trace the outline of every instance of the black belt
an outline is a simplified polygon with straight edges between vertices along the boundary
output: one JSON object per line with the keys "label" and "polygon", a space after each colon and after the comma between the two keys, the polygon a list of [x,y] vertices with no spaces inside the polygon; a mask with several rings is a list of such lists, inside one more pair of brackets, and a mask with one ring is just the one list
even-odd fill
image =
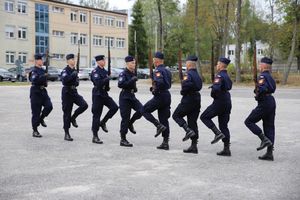
{"label": "black belt", "polygon": [[72,85],[73,86],[63,86],[66,88],[74,90],[76,89],[76,86]]}
{"label": "black belt", "polygon": [[106,86],[105,85],[101,87],[95,86],[94,85],[94,89],[99,90],[105,90]]}
{"label": "black belt", "polygon": [[31,85],[38,88],[42,90],[45,89],[45,86],[35,85]]}
{"label": "black belt", "polygon": [[134,94],[135,92],[135,90],[133,89],[122,89],[122,92],[126,92]]}
{"label": "black belt", "polygon": [[199,92],[197,91],[191,91],[193,92],[189,92],[185,95],[190,96],[191,96],[199,94]]}

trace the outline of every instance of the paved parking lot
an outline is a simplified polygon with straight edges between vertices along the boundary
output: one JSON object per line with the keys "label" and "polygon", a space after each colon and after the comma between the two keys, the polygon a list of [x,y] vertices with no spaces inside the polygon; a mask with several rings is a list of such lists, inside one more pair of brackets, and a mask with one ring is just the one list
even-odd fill
{"label": "paved parking lot", "polygon": [[[142,118],[135,125],[137,135],[128,134],[128,140],[134,144],[133,148],[119,147],[119,138],[120,116],[119,111],[108,124],[109,133],[100,132],[100,137],[105,141],[103,145],[92,144],[91,121],[91,91],[92,85],[90,81],[82,81],[79,90],[89,104],[89,109],[77,119],[80,128],[69,130],[75,141],[69,142],[63,140],[61,100],[61,82],[49,83],[48,91],[53,103],[54,109],[46,121],[48,128],[39,128],[42,138],[33,138],[30,124],[31,114],[29,100],[29,86],[22,86],[18,87],[6,86],[0,87],[0,200],[22,199],[31,200],[40,199],[44,200],[73,199],[114,199],[142,199],[176,199],[193,200],[197,199],[248,200],[257,199],[300,200],[300,125],[299,121],[300,109],[300,89],[278,89],[275,95],[277,101],[275,158],[274,162],[261,161],[256,158],[265,152],[257,152],[256,148],[259,144],[258,138],[250,133],[243,123],[249,113],[256,103],[253,97],[253,88],[241,87],[235,87],[231,90],[233,106],[229,127],[232,135],[232,157],[226,158],[216,156],[216,152],[223,148],[221,143],[211,145],[212,133],[199,121],[200,138],[198,148],[200,153],[196,155],[183,154],[181,150],[191,143],[180,141],[185,133],[170,119],[171,134],[170,145],[170,151],[157,150],[156,146],[161,143],[162,138],[154,138],[155,127]],[[151,97],[148,81],[140,80],[137,96],[143,104]],[[180,85],[174,85],[171,90],[172,96],[172,111],[175,109],[181,97],[179,93]],[[202,89],[202,111],[212,102],[207,85]],[[116,81],[112,81],[110,94],[118,102],[119,91]]]}

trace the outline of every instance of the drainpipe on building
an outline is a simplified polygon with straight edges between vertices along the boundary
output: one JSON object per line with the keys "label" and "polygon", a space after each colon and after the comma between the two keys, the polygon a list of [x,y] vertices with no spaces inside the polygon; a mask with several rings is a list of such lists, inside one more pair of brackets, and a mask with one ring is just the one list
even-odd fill
{"label": "drainpipe on building", "polygon": [[89,59],[88,64],[89,64],[88,68],[92,67],[91,66],[91,54],[92,42],[91,27],[91,23],[92,19],[91,21],[92,16],[91,14],[91,10],[89,10],[89,50],[88,61]]}

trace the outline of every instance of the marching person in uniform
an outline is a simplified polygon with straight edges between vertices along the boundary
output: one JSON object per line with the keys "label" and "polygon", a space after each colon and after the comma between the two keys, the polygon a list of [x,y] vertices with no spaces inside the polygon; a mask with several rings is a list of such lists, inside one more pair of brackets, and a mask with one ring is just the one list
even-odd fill
{"label": "marching person in uniform", "polygon": [[[63,70],[61,74],[61,80],[63,85],[61,97],[62,101],[63,119],[64,124],[63,126],[65,133],[65,135],[64,140],[71,141],[73,141],[73,138],[71,138],[69,131],[70,126],[71,122],[72,124],[77,129],[78,125],[76,121],[76,118],[86,110],[87,110],[88,106],[88,105],[81,95],[78,94],[76,87],[78,87],[79,83],[78,73],[75,68],[75,65],[74,54],[69,54],[66,56],[67,64],[67,65]],[[72,116],[72,108],[75,103],[78,107],[74,112]]]}
{"label": "marching person in uniform", "polygon": [[[267,147],[267,152],[263,156],[259,156],[259,159],[263,160],[274,161],[273,152],[273,148],[275,136],[275,127],[274,122],[275,118],[276,104],[274,97],[272,95],[276,89],[276,83],[272,77],[270,72],[271,66],[273,62],[270,58],[262,57],[260,64],[260,70],[261,72],[259,76],[257,85],[255,91],[254,91],[256,95],[255,98],[258,104],[254,110],[250,114],[245,121],[245,125],[250,129],[250,131],[259,137],[261,141],[261,145],[257,149],[258,151],[263,149],[263,148]],[[255,124],[261,120],[263,121],[263,130]]]}
{"label": "marching person in uniform", "polygon": [[[133,126],[133,124],[136,120],[141,118],[142,116],[142,112],[143,106],[140,102],[135,96],[136,91],[137,93],[136,81],[138,80],[135,73],[135,69],[136,65],[134,57],[130,56],[126,56],[128,57],[125,57],[126,67],[123,72],[120,73],[118,83],[118,87],[122,89],[120,93],[119,99],[119,103],[121,118],[122,118],[121,123],[121,128],[120,133],[121,137],[120,146],[131,147],[134,145],[130,143],[126,140],[126,135],[128,131],[128,128],[133,134],[137,134]],[[131,109],[133,109],[136,111],[130,119],[131,113]]]}
{"label": "marching person in uniform", "polygon": [[[164,65],[164,55],[160,52],[156,52],[153,60],[156,68],[153,74],[152,81],[153,79],[153,85],[150,89],[154,97],[146,103],[143,108],[143,116],[149,121],[156,126],[157,129],[155,137],[162,133],[163,141],[161,145],[156,148],[158,149],[169,150],[169,135],[170,133],[168,120],[170,116],[171,95],[169,91],[171,87],[171,82],[172,76],[169,70],[166,69]],[[157,109],[159,120],[155,119],[151,113],[155,111]]]}
{"label": "marching person in uniform", "polygon": [[[104,68],[105,66],[105,56],[103,55],[99,55],[95,57],[98,66],[92,71],[91,76],[91,80],[93,83],[94,87],[92,91],[92,106],[93,120],[92,125],[93,137],[92,141],[93,143],[102,144],[103,142],[99,139],[98,134],[99,127],[101,127],[104,132],[108,132],[106,125],[107,121],[114,116],[118,109],[117,105],[112,98],[108,95],[108,91],[110,90],[109,85],[110,78],[108,75],[108,71]],[[102,114],[103,108],[104,105],[108,107],[109,110],[102,120],[100,122],[100,118]]]}
{"label": "marching person in uniform", "polygon": [[[32,111],[32,119],[33,137],[42,137],[38,130],[38,126],[41,124],[43,127],[47,127],[47,126],[44,120],[49,114],[52,110],[53,108],[52,103],[50,97],[49,97],[46,89],[47,85],[47,76],[46,71],[42,68],[43,64],[42,55],[38,54],[37,54],[33,57],[35,57],[35,65],[33,69],[30,73],[30,74],[29,78],[32,83],[30,90],[31,109]],[[42,107],[44,107],[43,109],[42,111]]]}
{"label": "marching person in uniform", "polygon": [[[222,156],[231,156],[230,145],[230,133],[228,127],[228,123],[230,119],[230,115],[232,106],[231,101],[231,96],[229,92],[232,87],[232,82],[230,78],[227,73],[227,67],[231,60],[221,57],[217,64],[217,69],[218,73],[216,75],[214,79],[213,85],[211,87],[211,97],[214,99],[212,104],[204,111],[200,117],[202,121],[208,128],[212,130],[215,135],[214,139],[211,142],[211,144],[215,144],[222,139],[224,146],[223,150],[217,153],[217,155]],[[212,118],[218,116],[219,130],[216,126],[212,120]]]}
{"label": "marching person in uniform", "polygon": [[[182,98],[180,103],[177,107],[172,116],[176,123],[185,130],[186,134],[182,141],[186,141],[190,138],[192,142],[189,148],[183,150],[184,153],[193,153],[198,154],[197,143],[198,137],[198,131],[197,120],[199,116],[201,104],[201,97],[199,92],[202,88],[202,80],[199,75],[196,68],[196,63],[198,59],[196,56],[189,56],[186,61],[187,73],[183,78],[181,85],[181,92]],[[187,116],[187,123],[184,119],[185,116]]]}

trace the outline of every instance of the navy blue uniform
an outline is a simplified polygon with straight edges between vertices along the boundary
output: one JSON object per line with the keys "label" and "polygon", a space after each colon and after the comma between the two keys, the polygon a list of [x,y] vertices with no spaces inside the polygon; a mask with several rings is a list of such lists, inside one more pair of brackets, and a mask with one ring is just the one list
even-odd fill
{"label": "navy blue uniform", "polygon": [[164,65],[159,65],[155,70],[152,78],[154,82],[153,89],[152,87],[153,98],[146,103],[143,108],[143,115],[146,119],[154,124],[155,124],[157,120],[154,117],[151,113],[157,110],[158,114],[159,122],[165,126],[166,130],[162,132],[163,139],[164,138],[169,138],[169,124],[168,120],[170,116],[171,95],[169,91],[167,90],[171,88],[171,82],[172,76],[169,70],[166,69]]}
{"label": "navy blue uniform", "polygon": [[262,119],[263,123],[263,131],[265,135],[274,145],[275,134],[275,130],[274,121],[275,117],[276,103],[274,98],[271,94],[275,92],[276,88],[276,84],[269,71],[265,71],[260,74],[257,86],[257,94],[255,98],[258,102],[258,103],[257,107],[253,110],[252,111],[245,121],[245,125],[256,135],[260,135],[262,132],[262,130],[255,124]]}
{"label": "navy blue uniform", "polygon": [[[45,73],[45,70],[41,68],[35,66],[31,72],[30,79],[32,83],[32,85],[30,91],[31,106],[32,114],[32,127],[34,131],[37,131],[37,128],[40,124],[40,120],[48,116],[50,112],[51,112],[53,108],[52,103],[50,97],[49,97],[46,89],[47,85],[47,77]],[[43,109],[42,111],[42,107],[44,107]]]}
{"label": "navy blue uniform", "polygon": [[228,124],[230,117],[231,110],[232,106],[231,101],[231,96],[229,92],[230,89],[231,91],[232,86],[232,82],[229,77],[227,73],[227,70],[222,70],[216,74],[213,85],[211,87],[211,96],[214,100],[212,104],[209,106],[207,108],[202,114],[200,118],[205,125],[209,128],[211,129],[216,126],[212,120],[212,118],[218,116],[219,128],[221,131],[225,136],[225,138],[221,140],[225,143],[229,143],[230,141],[230,133],[228,128]]}
{"label": "navy blue uniform", "polygon": [[[63,119],[64,123],[63,128],[66,130],[70,129],[71,119],[75,119],[88,108],[88,105],[81,95],[79,95],[76,88],[79,84],[79,80],[75,69],[70,68],[72,67],[66,66],[68,67],[65,67],[61,74],[61,78],[63,86],[61,96],[62,101]],[[75,104],[79,107],[75,110],[73,115],[71,115],[73,106],[74,103]]]}
{"label": "navy blue uniform", "polygon": [[98,132],[100,124],[100,118],[102,114],[103,108],[104,105],[108,107],[109,111],[108,112],[105,116],[102,121],[106,122],[109,119],[117,112],[118,108],[118,106],[108,94],[109,87],[109,83],[110,77],[109,79],[108,73],[105,69],[98,66],[92,71],[91,76],[91,81],[93,82],[94,86],[93,90],[92,91],[92,111],[93,115],[92,130],[94,132]]}
{"label": "navy blue uniform", "polygon": [[186,115],[187,117],[188,126],[197,134],[195,136],[190,139],[195,140],[197,140],[199,136],[198,135],[198,131],[197,120],[199,116],[201,104],[201,97],[199,92],[202,88],[202,81],[196,69],[192,69],[188,70],[187,74],[184,78],[181,85],[181,95],[183,96],[180,103],[177,107],[173,114],[173,118],[180,127],[184,127],[182,126],[187,122],[183,119]]}
{"label": "navy blue uniform", "polygon": [[[120,133],[125,135],[128,131],[129,124],[133,124],[136,120],[141,118],[143,106],[137,98],[136,98],[134,93],[138,91],[137,90],[136,83],[137,79],[134,73],[130,71],[126,68],[123,72],[121,72],[119,76],[118,87],[122,89],[119,96],[119,101],[120,113],[122,118],[121,123]],[[131,113],[131,109],[133,109],[136,111],[133,115],[131,119],[130,120]]]}

